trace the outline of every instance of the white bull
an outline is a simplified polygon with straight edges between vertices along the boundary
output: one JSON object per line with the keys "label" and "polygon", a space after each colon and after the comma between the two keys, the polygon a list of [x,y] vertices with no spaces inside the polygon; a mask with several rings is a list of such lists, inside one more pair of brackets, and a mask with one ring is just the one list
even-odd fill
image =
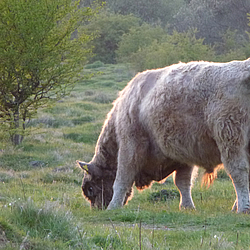
{"label": "white bull", "polygon": [[175,171],[174,180],[181,194],[180,207],[195,208],[191,195],[191,178],[194,165],[202,167],[206,170],[207,180],[212,179],[216,166],[222,163],[233,182],[237,197],[233,208],[240,212],[249,212],[249,157],[250,125],[250,59],[243,61],[234,61],[227,63],[195,62],[181,63],[160,69],[146,71],[135,76],[128,84],[120,94],[106,120],[96,146],[95,155],[90,163],[77,162],[86,172],[82,187],[85,197],[90,201],[92,206],[103,207],[110,209],[121,207],[131,194],[131,188],[134,182],[137,188],[142,189],[150,185],[152,181],[160,181]]}

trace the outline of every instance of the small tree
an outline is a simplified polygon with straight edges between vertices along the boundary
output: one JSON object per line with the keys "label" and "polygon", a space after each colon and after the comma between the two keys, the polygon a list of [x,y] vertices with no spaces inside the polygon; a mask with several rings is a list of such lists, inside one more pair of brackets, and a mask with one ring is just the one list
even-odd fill
{"label": "small tree", "polygon": [[[37,112],[37,108],[48,104],[48,100],[55,100],[63,96],[68,88],[81,77],[79,73],[91,52],[88,43],[92,37],[79,31],[79,27],[86,21],[93,16],[95,11],[90,8],[78,8],[79,1],[65,0],[1,0],[0,3],[0,126],[8,129],[13,144],[17,145],[21,143],[23,136],[27,120],[32,117]],[[78,30],[77,37],[73,39],[72,33]]]}

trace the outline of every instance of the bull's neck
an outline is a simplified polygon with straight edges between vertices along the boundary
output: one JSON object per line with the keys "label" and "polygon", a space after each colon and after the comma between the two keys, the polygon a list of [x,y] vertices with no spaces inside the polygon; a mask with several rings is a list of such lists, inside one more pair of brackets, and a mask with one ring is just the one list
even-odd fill
{"label": "bull's neck", "polygon": [[114,113],[113,110],[108,114],[108,116],[105,122],[96,145],[94,159],[93,157],[93,162],[103,168],[114,169],[116,169],[117,165],[117,154],[118,150],[116,138],[115,123],[115,111]]}

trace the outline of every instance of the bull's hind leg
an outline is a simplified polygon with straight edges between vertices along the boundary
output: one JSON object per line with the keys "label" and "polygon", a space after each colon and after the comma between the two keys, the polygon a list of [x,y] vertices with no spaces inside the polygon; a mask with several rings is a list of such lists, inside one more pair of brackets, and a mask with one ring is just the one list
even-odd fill
{"label": "bull's hind leg", "polygon": [[179,208],[190,208],[194,209],[195,207],[192,198],[191,194],[192,182],[192,174],[194,170],[194,167],[184,164],[183,164],[175,171],[174,176],[174,182],[178,189],[179,189],[180,195],[180,201]]}
{"label": "bull's hind leg", "polygon": [[234,209],[235,211],[237,207],[237,212],[248,212],[249,210],[249,167],[248,156],[247,158],[245,151],[244,153],[238,154],[231,154],[229,158],[228,154],[227,157],[222,157],[222,161],[233,182],[236,193],[236,201],[233,207],[233,211]]}
{"label": "bull's hind leg", "polygon": [[[233,209],[237,209],[237,213],[245,212],[249,212],[249,166],[248,147],[249,143],[248,139],[249,123],[247,115],[248,111],[240,108],[236,106],[232,107],[228,106],[225,112],[224,109],[223,115],[212,122],[214,122],[213,127],[214,137],[221,154],[221,160],[224,165],[225,169],[231,178],[234,185],[235,190],[236,194],[236,202],[233,207]],[[229,112],[229,108],[231,108],[233,112]],[[228,114],[226,111],[228,110]]]}
{"label": "bull's hind leg", "polygon": [[[237,211],[237,197],[232,208],[232,211]],[[250,170],[249,172],[249,193],[250,191]],[[250,200],[250,192],[249,194],[249,202]],[[249,161],[248,160],[248,162],[249,162]]]}

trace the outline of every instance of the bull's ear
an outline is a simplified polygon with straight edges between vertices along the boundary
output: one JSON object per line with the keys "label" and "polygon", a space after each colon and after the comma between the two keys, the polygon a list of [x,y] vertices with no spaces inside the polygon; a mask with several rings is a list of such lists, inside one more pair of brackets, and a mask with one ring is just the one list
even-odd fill
{"label": "bull's ear", "polygon": [[102,176],[103,173],[102,172],[99,167],[98,168],[95,164],[91,163],[87,163],[80,161],[76,161],[78,166],[85,171],[85,172],[93,177],[93,176],[98,177],[98,178]]}
{"label": "bull's ear", "polygon": [[89,171],[91,167],[91,164],[80,161],[76,161],[77,165],[87,173],[90,174],[90,171]]}

